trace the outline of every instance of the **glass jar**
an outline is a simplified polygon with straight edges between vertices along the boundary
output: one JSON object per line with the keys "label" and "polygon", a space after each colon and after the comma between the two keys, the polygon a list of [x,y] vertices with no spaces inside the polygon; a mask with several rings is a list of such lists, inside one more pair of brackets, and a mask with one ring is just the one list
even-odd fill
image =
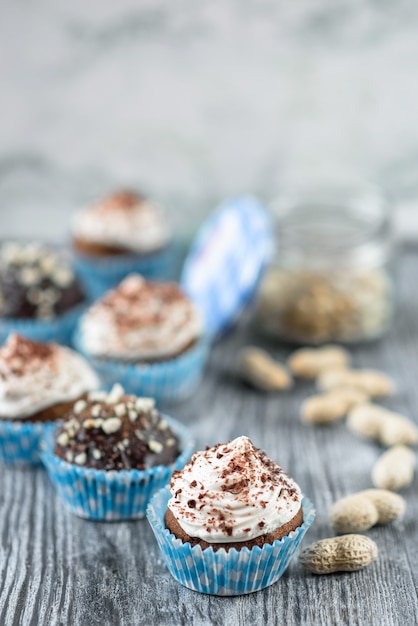
{"label": "glass jar", "polygon": [[260,286],[255,313],[257,327],[270,335],[293,342],[304,344],[318,344],[330,342],[350,343],[378,338],[388,329],[393,315],[394,302],[391,272],[394,244],[388,203],[382,191],[375,186],[359,186],[297,189],[281,195],[272,205],[275,228],[276,253],[272,265],[267,269]]}

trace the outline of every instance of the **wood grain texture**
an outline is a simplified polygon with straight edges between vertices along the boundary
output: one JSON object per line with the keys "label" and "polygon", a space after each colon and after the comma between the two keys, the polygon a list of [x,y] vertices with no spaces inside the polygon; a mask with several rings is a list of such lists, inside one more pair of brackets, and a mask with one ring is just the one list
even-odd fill
{"label": "wood grain texture", "polygon": [[[171,625],[175,626],[296,624],[329,625],[414,625],[418,619],[418,512],[417,481],[404,493],[408,504],[405,518],[385,527],[371,529],[367,534],[379,544],[380,556],[376,563],[361,572],[320,577],[309,574],[294,560],[281,581],[262,592],[237,598],[220,598],[201,595],[181,587],[167,572],[150,528],[146,520],[127,523],[94,523],[79,519],[66,512],[57,498],[43,470],[10,469],[2,467],[0,471],[0,624],[5,626],[24,625]],[[249,330],[240,330],[227,337],[215,347],[198,393],[188,402],[169,408],[172,415],[189,424],[196,436],[199,447],[246,434],[293,475],[316,505],[317,518],[304,543],[333,535],[327,523],[327,512],[334,499],[371,486],[370,469],[382,450],[376,445],[357,438],[341,423],[328,428],[302,424],[298,416],[299,403],[312,391],[312,384],[298,383],[296,389],[277,395],[264,395],[239,383],[234,376],[236,353],[241,346],[255,341]],[[379,367],[391,374],[398,384],[398,392],[385,405],[417,419],[418,395],[418,254],[409,250],[402,258],[399,275],[399,309],[393,329],[383,341],[353,349],[354,365]],[[267,346],[277,357],[285,359],[289,348]]]}

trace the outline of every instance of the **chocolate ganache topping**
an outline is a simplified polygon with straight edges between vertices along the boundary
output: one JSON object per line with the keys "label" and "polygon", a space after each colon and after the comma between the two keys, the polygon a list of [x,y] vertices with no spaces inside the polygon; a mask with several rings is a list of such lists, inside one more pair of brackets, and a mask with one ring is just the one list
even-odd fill
{"label": "chocolate ganache topping", "polygon": [[59,254],[40,243],[5,242],[0,245],[0,316],[7,318],[37,318],[41,320],[49,320],[82,302],[85,297],[80,285],[71,267]]}
{"label": "chocolate ganache topping", "polygon": [[55,453],[65,461],[86,467],[108,470],[137,469],[141,470],[160,465],[171,465],[180,453],[178,438],[157,410],[154,399],[127,395],[119,384],[115,384],[110,392],[98,391],[89,393],[86,400],[77,401],[68,414],[56,438]]}

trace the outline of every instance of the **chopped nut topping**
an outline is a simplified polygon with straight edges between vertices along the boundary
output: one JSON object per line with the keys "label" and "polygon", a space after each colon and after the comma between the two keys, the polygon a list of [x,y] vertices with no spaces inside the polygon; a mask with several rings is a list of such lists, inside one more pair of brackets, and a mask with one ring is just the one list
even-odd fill
{"label": "chopped nut topping", "polygon": [[91,409],[91,413],[92,417],[99,417],[101,413],[101,409],[100,405],[94,405]]}
{"label": "chopped nut topping", "polygon": [[162,452],[163,448],[163,444],[155,440],[150,440],[148,444],[149,449],[153,452],[158,454],[158,453]]}
{"label": "chopped nut topping", "polygon": [[75,404],[73,408],[73,412],[76,414],[78,414],[85,410],[87,407],[87,402],[84,400],[78,400]]}
{"label": "chopped nut topping", "polygon": [[96,426],[96,420],[91,418],[87,418],[89,419],[84,420],[83,425],[86,429],[95,428]]}
{"label": "chopped nut topping", "polygon": [[143,397],[145,398],[137,398],[135,404],[135,406],[137,410],[143,412],[147,412],[151,410],[155,407],[155,401],[153,398],[149,398]]}
{"label": "chopped nut topping", "polygon": [[102,430],[107,434],[111,434],[119,430],[122,424],[122,420],[118,417],[112,417],[103,421],[102,425],[101,426]]}
{"label": "chopped nut topping", "polygon": [[91,391],[88,395],[88,399],[91,401],[103,401],[106,399],[107,395],[105,391]]}
{"label": "chopped nut topping", "polygon": [[77,454],[74,458],[74,462],[79,465],[83,465],[85,464],[87,460],[87,456],[85,452],[84,452]]}
{"label": "chopped nut topping", "polygon": [[109,404],[115,404],[121,399],[124,394],[124,390],[122,386],[118,383],[115,383],[106,398],[106,403]]}
{"label": "chopped nut topping", "polygon": [[55,284],[61,288],[68,287],[71,283],[73,279],[72,273],[69,269],[65,268],[57,268],[51,275],[52,279]]}
{"label": "chopped nut topping", "polygon": [[69,441],[69,437],[67,433],[65,431],[61,433],[60,434],[57,438],[57,443],[62,446],[64,447],[68,445]]}
{"label": "chopped nut topping", "polygon": [[126,406],[122,403],[118,404],[114,407],[115,414],[120,417],[124,416],[126,413]]}

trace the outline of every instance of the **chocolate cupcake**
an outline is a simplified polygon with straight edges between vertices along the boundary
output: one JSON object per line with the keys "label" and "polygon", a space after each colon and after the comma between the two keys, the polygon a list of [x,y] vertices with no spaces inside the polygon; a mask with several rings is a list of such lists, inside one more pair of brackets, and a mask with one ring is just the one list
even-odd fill
{"label": "chocolate cupcake", "polygon": [[140,194],[127,190],[122,190],[111,195],[76,215],[73,224],[73,240],[74,248],[81,253],[96,256],[120,255],[131,254],[146,255],[161,250],[167,245],[169,238],[168,226],[160,208]]}
{"label": "chocolate cupcake", "polygon": [[137,398],[132,395],[126,395],[120,385],[114,385],[110,393],[98,391],[89,393],[85,400],[80,400],[73,405],[57,434],[54,453],[65,461],[87,467],[105,470],[128,470],[132,469],[143,470],[160,465],[171,465],[180,454],[179,439],[155,408],[155,401],[150,398]]}
{"label": "chocolate cupcake", "polygon": [[117,288],[109,292],[100,300],[91,306],[81,318],[78,332],[75,340],[78,349],[90,358],[106,384],[120,381],[128,391],[161,399],[183,397],[192,391],[199,379],[207,351],[207,343],[202,337],[203,324],[199,313],[192,303],[182,292],[177,284],[147,281],[141,275],[131,274]]}
{"label": "chocolate cupcake", "polygon": [[125,392],[117,383],[109,393],[96,391],[89,393],[85,399],[78,400],[69,411],[63,424],[53,433],[49,432],[44,441],[42,459],[58,493],[72,512],[89,519],[112,520],[142,517],[153,493],[168,483],[173,470],[180,468],[190,457],[194,445],[187,430],[179,423],[167,416],[163,416],[156,410],[154,400],[150,398],[139,398]]}
{"label": "chocolate cupcake", "polygon": [[81,305],[85,300],[84,292],[71,266],[58,254],[44,245],[37,243],[27,243],[9,242],[0,244],[0,339],[4,340],[11,330],[15,330],[35,339],[43,341],[54,339],[63,342],[68,341],[80,312]]}
{"label": "chocolate cupcake", "polygon": [[62,417],[68,409],[75,401],[84,397],[86,393],[97,388],[99,384],[98,377],[82,356],[68,348],[54,343],[39,343],[31,341],[17,334],[12,334],[0,349],[0,458],[5,461],[15,462],[20,461],[39,462],[38,449],[39,439],[46,428]]}
{"label": "chocolate cupcake", "polygon": [[168,504],[166,516],[166,527],[184,542],[199,545],[204,549],[210,547],[215,551],[221,548],[228,550],[232,547],[239,550],[245,547],[250,549],[256,545],[261,547],[266,543],[270,544],[293,531],[303,523],[300,488],[286,473],[263,452],[257,449],[247,437],[240,437],[232,441],[194,454],[191,461],[181,470],[174,473],[170,484],[172,496]]}
{"label": "chocolate cupcake", "polygon": [[247,437],[239,437],[234,440],[194,454],[190,462],[181,470],[173,473],[170,488],[157,493],[148,510],[148,517],[163,553],[167,566],[176,579],[187,587],[206,593],[221,595],[236,595],[259,590],[275,582],[283,573],[314,517],[312,505],[304,498],[297,483],[263,452],[255,447]]}
{"label": "chocolate cupcake", "polygon": [[73,246],[77,256],[77,264],[92,292],[92,295],[96,297],[122,280],[129,272],[136,271],[153,278],[163,278],[169,270],[171,256],[169,248],[170,234],[165,216],[158,206],[140,194],[127,190],[117,192],[78,213],[73,220]]}

